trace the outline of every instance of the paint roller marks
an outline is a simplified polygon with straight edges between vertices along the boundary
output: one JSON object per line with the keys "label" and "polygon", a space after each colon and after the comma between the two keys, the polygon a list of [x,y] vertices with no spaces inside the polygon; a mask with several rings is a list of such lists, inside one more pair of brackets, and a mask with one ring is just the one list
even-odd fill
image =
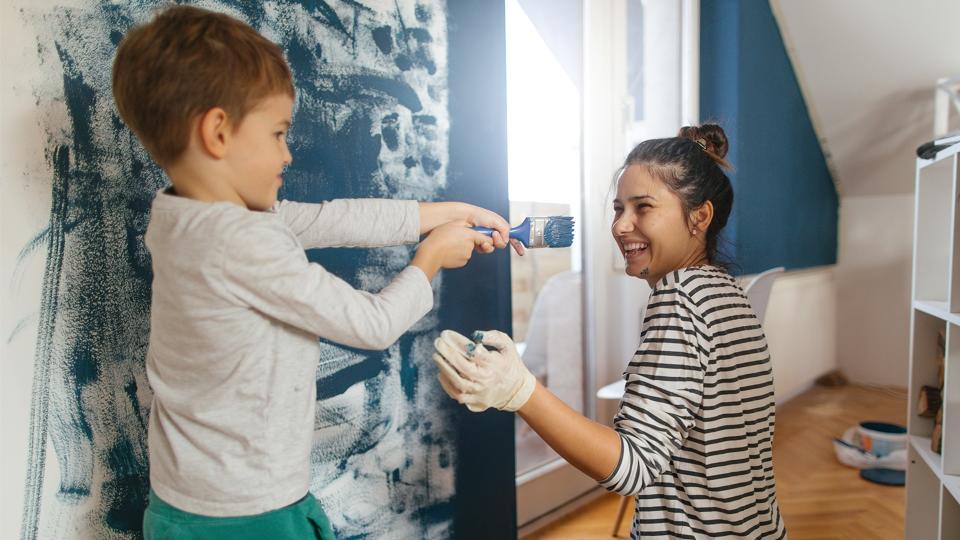
{"label": "paint roller marks", "polygon": [[[144,372],[150,301],[151,262],[142,241],[153,193],[167,182],[117,116],[110,96],[110,68],[117,43],[132,24],[147,20],[164,2],[139,2],[52,9],[23,4],[23,18],[36,33],[43,75],[33,90],[41,111],[53,192],[50,224],[41,241],[24,249],[22,257],[36,256],[45,245],[46,265],[35,366],[29,475],[22,537],[137,538],[147,493],[145,431],[151,396]],[[346,196],[436,199],[446,182],[448,131],[445,3],[441,1],[401,2],[377,0],[362,4],[344,0],[333,2],[206,2],[202,5],[243,18],[284,48],[296,77],[298,96],[290,143],[296,159],[285,177],[283,197],[311,202]],[[452,409],[435,386],[428,359],[438,323],[439,298],[432,312],[388,351],[373,354],[325,345],[317,378],[319,392],[313,486],[342,537],[449,537],[452,515],[454,444]],[[327,250],[309,255],[359,287],[376,291],[410,259],[409,247],[384,250]],[[55,451],[58,474],[43,470],[48,437]],[[57,497],[43,497],[43,478],[60,477]]]}

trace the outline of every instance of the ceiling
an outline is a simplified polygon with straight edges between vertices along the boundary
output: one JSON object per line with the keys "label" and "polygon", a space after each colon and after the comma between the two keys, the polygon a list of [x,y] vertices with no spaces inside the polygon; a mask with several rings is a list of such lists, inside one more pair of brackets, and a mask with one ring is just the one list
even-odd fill
{"label": "ceiling", "polygon": [[841,196],[887,195],[913,192],[915,148],[933,136],[933,88],[939,78],[960,76],[960,0],[770,0],[814,124]]}

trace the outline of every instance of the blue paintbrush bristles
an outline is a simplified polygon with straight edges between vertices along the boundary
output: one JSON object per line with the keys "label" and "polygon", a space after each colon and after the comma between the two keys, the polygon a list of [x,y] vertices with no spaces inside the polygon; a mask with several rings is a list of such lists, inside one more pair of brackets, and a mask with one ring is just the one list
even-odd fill
{"label": "blue paintbrush bristles", "polygon": [[[574,237],[574,219],[569,216],[553,216],[549,217],[528,217],[519,225],[510,229],[510,238],[518,240],[527,248],[540,248],[544,247],[559,248],[571,247]],[[474,227],[474,229],[484,234],[492,235],[493,230],[485,227]]]}
{"label": "blue paintbrush bristles", "polygon": [[572,217],[566,216],[551,216],[544,227],[544,242],[547,246],[555,248],[563,248],[571,246],[574,238],[574,222]]}

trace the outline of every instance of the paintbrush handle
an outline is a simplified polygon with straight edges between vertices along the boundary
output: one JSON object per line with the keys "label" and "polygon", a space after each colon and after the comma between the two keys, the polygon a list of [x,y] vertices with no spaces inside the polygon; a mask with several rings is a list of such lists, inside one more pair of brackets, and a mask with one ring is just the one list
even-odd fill
{"label": "paintbrush handle", "polygon": [[[518,227],[513,227],[510,231],[510,237],[522,241],[522,235],[521,226],[516,226]],[[472,228],[474,230],[488,236],[492,236],[492,235],[495,230],[490,228],[477,226]]]}

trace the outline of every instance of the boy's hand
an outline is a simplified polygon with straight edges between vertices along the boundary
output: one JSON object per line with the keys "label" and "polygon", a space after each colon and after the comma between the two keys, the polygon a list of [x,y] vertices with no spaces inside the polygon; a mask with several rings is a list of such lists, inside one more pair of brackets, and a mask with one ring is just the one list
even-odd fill
{"label": "boy's hand", "polygon": [[430,280],[440,268],[459,268],[465,266],[470,259],[474,250],[486,253],[494,250],[493,239],[470,228],[470,224],[465,221],[455,221],[434,228],[420,245],[411,264],[420,267]]}
{"label": "boy's hand", "polygon": [[469,227],[478,226],[494,229],[492,247],[481,249],[484,254],[507,246],[508,240],[519,255],[523,255],[525,250],[520,242],[509,238],[510,225],[505,219],[495,212],[471,204],[458,202],[442,202],[436,203],[422,202],[420,206],[421,233],[427,233],[439,226],[452,221],[466,221]]}
{"label": "boy's hand", "polygon": [[494,248],[498,249],[506,247],[508,240],[519,256],[524,255],[525,249],[522,243],[517,240],[510,238],[510,226],[508,222],[498,214],[484,208],[464,203],[465,208],[464,211],[466,214],[465,220],[473,226],[478,226],[487,227],[495,230],[492,236]]}
{"label": "boy's hand", "polygon": [[471,227],[478,226],[494,229],[492,236],[493,244],[494,248],[499,249],[506,247],[509,236],[510,226],[508,222],[498,214],[484,208],[461,202],[463,215],[462,218],[468,222]]}

